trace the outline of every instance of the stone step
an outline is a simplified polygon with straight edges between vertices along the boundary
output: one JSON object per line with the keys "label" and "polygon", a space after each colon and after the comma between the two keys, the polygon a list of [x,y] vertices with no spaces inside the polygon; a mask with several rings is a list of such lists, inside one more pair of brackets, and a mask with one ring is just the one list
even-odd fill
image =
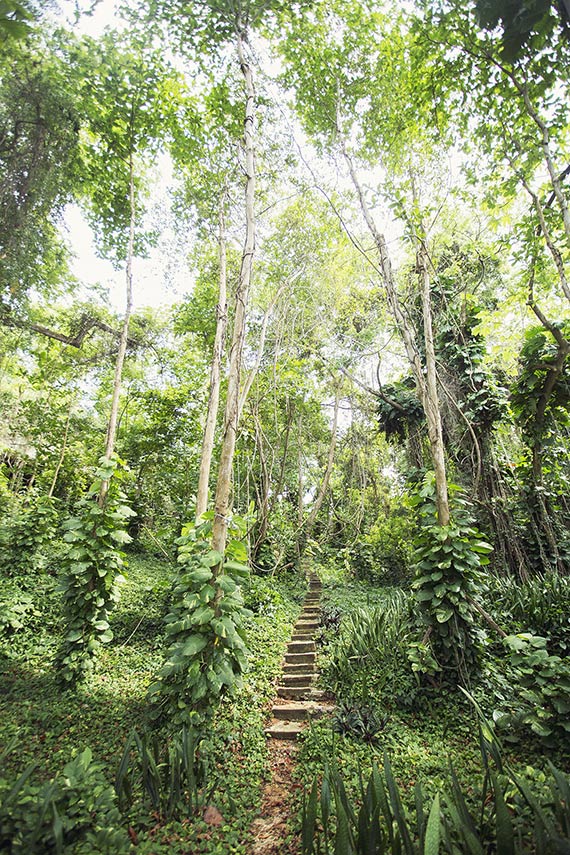
{"label": "stone step", "polygon": [[304,674],[311,670],[314,660],[313,662],[307,663],[291,663],[285,662],[283,666],[283,674]]}
{"label": "stone step", "polygon": [[316,655],[314,651],[303,653],[297,653],[293,652],[285,654],[285,662],[292,664],[310,664],[315,661]]}
{"label": "stone step", "polygon": [[298,721],[321,717],[327,712],[327,708],[314,702],[303,702],[301,703],[275,705],[272,709],[272,713],[274,718],[287,721]]}
{"label": "stone step", "polygon": [[298,653],[296,654],[314,652],[316,648],[315,647],[315,641],[292,641],[288,643],[287,651],[289,654]]}
{"label": "stone step", "polygon": [[304,610],[299,616],[297,620],[298,621],[314,620],[318,620],[321,614],[320,610]]}
{"label": "stone step", "polygon": [[291,642],[306,641],[312,641],[315,637],[315,632],[303,632],[301,633],[294,633],[291,638]]}
{"label": "stone step", "polygon": [[296,624],[295,623],[295,628],[302,629],[315,629],[319,627],[320,623],[318,620],[298,620]]}
{"label": "stone step", "polygon": [[287,699],[302,699],[316,701],[320,700],[325,696],[323,691],[312,688],[308,688],[285,686],[279,686],[277,690],[278,696]]}
{"label": "stone step", "polygon": [[310,687],[314,681],[316,676],[318,676],[316,672],[305,672],[294,674],[284,672],[281,677],[282,685],[293,686],[301,686]]}
{"label": "stone step", "polygon": [[296,740],[299,734],[304,728],[304,723],[301,721],[288,721],[286,722],[278,722],[265,729],[265,733],[269,738],[283,740]]}

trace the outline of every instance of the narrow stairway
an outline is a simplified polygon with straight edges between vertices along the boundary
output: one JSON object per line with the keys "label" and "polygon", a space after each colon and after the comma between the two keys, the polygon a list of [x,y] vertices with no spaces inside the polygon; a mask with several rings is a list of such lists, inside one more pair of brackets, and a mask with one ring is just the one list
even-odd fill
{"label": "narrow stairway", "polygon": [[315,688],[315,682],[318,675],[315,669],[316,651],[314,637],[320,623],[320,600],[322,584],[316,575],[311,575],[309,585],[303,606],[303,610],[294,628],[291,640],[288,645],[279,686],[276,692],[278,696],[272,709],[273,721],[266,730],[266,734],[273,739],[285,739],[294,740],[304,727],[309,718],[321,716],[331,709],[330,705],[322,703],[323,693]]}

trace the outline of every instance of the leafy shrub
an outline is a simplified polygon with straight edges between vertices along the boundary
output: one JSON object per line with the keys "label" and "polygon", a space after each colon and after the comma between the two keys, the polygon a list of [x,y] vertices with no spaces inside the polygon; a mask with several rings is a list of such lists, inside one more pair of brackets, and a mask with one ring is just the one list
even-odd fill
{"label": "leafy shrub", "polygon": [[386,518],[377,521],[366,534],[362,540],[356,542],[344,550],[346,560],[352,573],[356,579],[374,584],[394,585],[400,583],[409,576],[413,555],[413,538],[414,524],[408,513],[401,509]]}
{"label": "leafy shrub", "polygon": [[380,717],[374,707],[368,704],[363,704],[340,702],[336,706],[332,722],[333,730],[337,733],[352,735],[362,741],[371,743],[375,741],[386,724],[386,717]]}
{"label": "leafy shrub", "polygon": [[570,662],[548,652],[546,639],[525,633],[508,636],[502,641],[510,653],[516,676],[521,687],[520,696],[525,703],[518,718],[538,735],[551,741],[557,736],[566,742],[570,733]]}
{"label": "leafy shrub", "polygon": [[208,803],[214,791],[215,784],[206,791],[202,789],[208,778],[209,771],[205,761],[200,738],[184,727],[180,732],[165,744],[155,735],[151,739],[133,732],[127,741],[116,778],[115,787],[120,803],[130,808],[138,797],[148,801],[152,810],[162,818],[168,820],[192,815],[195,809]]}
{"label": "leafy shrub", "polygon": [[86,748],[64,766],[62,774],[41,785],[32,784],[30,780],[36,765],[29,766],[13,786],[0,778],[0,850],[11,855],[44,855],[69,853],[74,855],[115,854],[129,851],[129,841],[121,825],[121,819],[113,789],[106,781],[100,764],[94,762],[90,748]]}
{"label": "leafy shrub", "polygon": [[325,632],[336,634],[340,628],[343,615],[343,611],[340,607],[330,603],[324,603],[321,607],[320,617],[321,625]]}
{"label": "leafy shrub", "polygon": [[494,613],[501,624],[510,627],[513,633],[527,631],[535,635],[547,637],[550,650],[562,656],[567,655],[570,650],[570,578],[552,573],[522,582],[512,578],[500,578],[492,577],[489,581],[489,588],[486,597],[493,608]]}
{"label": "leafy shrub", "polygon": [[26,592],[15,589],[10,592],[9,600],[4,600],[0,601],[0,636],[8,636],[23,629],[31,618],[38,617],[41,613],[37,608],[31,595]]}
{"label": "leafy shrub", "polygon": [[500,745],[488,724],[482,720],[480,727],[480,741],[483,783],[478,792],[465,795],[451,766],[446,792],[437,793],[429,806],[420,784],[414,785],[415,807],[413,811],[405,809],[388,757],[385,753],[382,770],[374,764],[367,786],[360,776],[360,796],[358,803],[350,801],[342,778],[336,766],[325,769],[320,796],[315,779],[309,794],[304,797],[302,816],[302,855],[319,855],[333,852],[345,855],[359,855],[363,853],[388,853],[392,855],[429,855],[495,852],[511,855],[526,855],[531,851],[541,853],[567,853],[570,842],[570,779],[549,763],[549,792],[545,800],[541,800],[524,780],[503,761]]}
{"label": "leafy shrub", "polygon": [[274,588],[268,580],[258,576],[250,575],[246,582],[244,582],[243,591],[244,606],[254,614],[269,616],[275,614],[277,610],[283,603],[283,598],[279,591]]}
{"label": "leafy shrub", "polygon": [[385,701],[407,704],[407,699],[412,702],[417,686],[406,656],[410,627],[410,596],[399,590],[394,590],[382,605],[369,608],[356,608],[343,617],[339,630],[333,637],[320,663],[320,668],[323,681],[341,700],[361,700],[367,703],[370,695],[376,698],[389,688]]}
{"label": "leafy shrub", "polygon": [[443,526],[436,523],[435,485],[433,473],[428,473],[422,487],[413,501],[418,508],[422,524],[416,542],[416,577],[412,585],[426,628],[424,640],[410,644],[409,655],[415,672],[432,675],[443,668],[447,677],[456,680],[474,667],[478,660],[478,634],[474,617],[473,599],[481,586],[479,569],[489,563],[488,555],[493,549],[472,525],[464,502],[456,496],[454,502],[454,517],[448,525]]}
{"label": "leafy shrub", "polygon": [[[114,454],[112,459],[101,458],[95,479],[86,496],[78,501],[75,514],[64,522],[64,541],[69,545],[63,559],[59,588],[63,595],[63,607],[67,624],[65,637],[56,659],[59,679],[65,684],[72,685],[92,671],[94,657],[101,645],[109,642],[113,636],[108,620],[110,612],[119,598],[119,585],[124,580],[120,572],[124,564],[124,553],[118,548],[131,540],[124,528],[133,512],[124,502],[124,496],[120,489],[122,464]],[[98,500],[103,480],[109,484],[103,505]]]}
{"label": "leafy shrub", "polygon": [[[196,526],[192,524],[184,527],[179,543],[179,563],[182,568],[174,589],[172,609],[165,619],[167,635],[171,642],[165,663],[159,672],[158,679],[149,689],[155,716],[163,715],[181,724],[198,724],[213,714],[217,702],[223,694],[241,684],[241,675],[246,666],[246,651],[243,619],[248,612],[244,607],[238,581],[248,576],[246,546],[236,537],[243,537],[246,530],[246,521],[236,516],[229,524],[230,537],[225,556],[211,549],[209,539],[212,528],[213,513],[204,514],[205,521]],[[213,570],[223,562],[223,572],[214,574]]]}
{"label": "leafy shrub", "polygon": [[40,496],[31,492],[26,498],[25,504],[17,509],[0,523],[0,567],[5,575],[10,576],[29,575],[45,566],[47,556],[51,551],[57,527],[58,513],[56,500],[47,496]]}

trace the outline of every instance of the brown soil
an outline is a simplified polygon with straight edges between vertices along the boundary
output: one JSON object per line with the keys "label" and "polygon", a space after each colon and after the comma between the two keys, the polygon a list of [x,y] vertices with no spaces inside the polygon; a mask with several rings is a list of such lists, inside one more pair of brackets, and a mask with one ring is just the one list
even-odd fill
{"label": "brown soil", "polygon": [[295,764],[295,756],[299,748],[294,741],[270,740],[268,746],[271,778],[264,786],[262,795],[261,814],[253,823],[251,829],[253,840],[251,855],[299,855],[299,842],[294,840],[289,843],[284,842],[289,833],[289,822],[291,815],[291,801],[294,790],[298,789],[299,784],[293,782],[291,774]]}

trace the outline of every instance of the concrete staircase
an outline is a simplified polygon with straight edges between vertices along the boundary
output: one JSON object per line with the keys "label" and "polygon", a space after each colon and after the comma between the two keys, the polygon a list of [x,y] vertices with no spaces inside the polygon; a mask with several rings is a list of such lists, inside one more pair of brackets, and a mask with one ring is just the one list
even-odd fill
{"label": "concrete staircase", "polygon": [[314,574],[309,581],[309,587],[304,603],[303,610],[294,628],[291,640],[288,645],[280,683],[277,689],[277,698],[272,710],[273,720],[265,732],[272,739],[295,739],[310,717],[319,717],[330,710],[331,706],[322,702],[323,693],[314,687],[317,674],[315,668],[316,653],[314,636],[320,624],[320,610],[321,582]]}

